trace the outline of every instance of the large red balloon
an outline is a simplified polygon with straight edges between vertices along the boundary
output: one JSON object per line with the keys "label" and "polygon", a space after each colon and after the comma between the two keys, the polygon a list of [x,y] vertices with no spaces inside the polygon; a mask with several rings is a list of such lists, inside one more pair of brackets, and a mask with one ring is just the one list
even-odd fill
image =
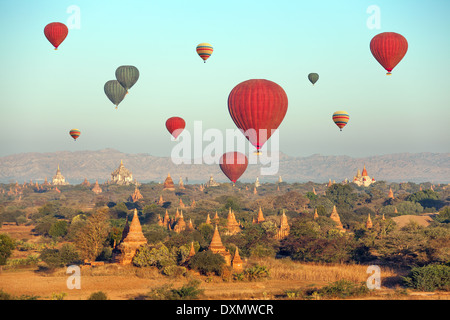
{"label": "large red balloon", "polygon": [[166,127],[167,129],[172,135],[175,139],[179,136],[184,129],[186,124],[184,119],[183,119],[179,117],[172,117],[166,120]]}
{"label": "large red balloon", "polygon": [[243,82],[234,87],[230,93],[228,99],[228,110],[236,126],[243,131],[250,143],[259,150],[270,137],[272,134],[272,130],[276,130],[279,126],[284,118],[287,111],[288,103],[288,98],[283,88],[274,82],[263,79],[252,79]]}
{"label": "large red balloon", "polygon": [[44,29],[44,33],[49,42],[55,47],[55,51],[57,49],[67,36],[68,34],[68,29],[66,25],[62,23],[58,22],[52,22],[54,23],[49,23]]}
{"label": "large red balloon", "polygon": [[220,159],[219,165],[224,174],[234,183],[238,180],[240,176],[244,173],[248,165],[248,161],[247,157],[243,154],[239,152],[229,152],[222,155]]}
{"label": "large red balloon", "polygon": [[401,35],[397,33],[391,32],[385,32],[377,35],[371,40],[370,45],[370,49],[375,59],[388,71],[386,75],[390,75],[395,66],[402,60],[406,53],[408,48],[408,43],[406,39]]}

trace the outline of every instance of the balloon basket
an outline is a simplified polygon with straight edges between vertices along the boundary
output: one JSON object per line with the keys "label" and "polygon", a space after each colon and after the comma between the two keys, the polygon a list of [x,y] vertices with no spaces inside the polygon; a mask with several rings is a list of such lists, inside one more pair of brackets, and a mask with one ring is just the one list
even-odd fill
{"label": "balloon basket", "polygon": [[256,151],[254,151],[254,155],[262,155],[262,152],[258,150]]}
{"label": "balloon basket", "polygon": [[391,76],[393,74],[391,72],[387,72],[386,74],[387,76]]}

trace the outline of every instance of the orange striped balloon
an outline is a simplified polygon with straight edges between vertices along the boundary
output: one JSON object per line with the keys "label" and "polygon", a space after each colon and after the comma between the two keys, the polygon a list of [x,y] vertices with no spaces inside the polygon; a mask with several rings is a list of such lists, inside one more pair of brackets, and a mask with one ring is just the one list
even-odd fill
{"label": "orange striped balloon", "polygon": [[76,140],[80,135],[81,134],[80,130],[76,129],[71,129],[69,133],[70,135],[74,140],[75,142]]}
{"label": "orange striped balloon", "polygon": [[334,122],[340,129],[341,132],[342,130],[342,128],[345,127],[349,120],[349,114],[345,111],[336,111],[335,113],[334,111],[332,118]]}
{"label": "orange striped balloon", "polygon": [[200,43],[196,48],[197,53],[204,61],[205,64],[206,62],[206,61],[211,55],[213,51],[213,47],[208,43]]}

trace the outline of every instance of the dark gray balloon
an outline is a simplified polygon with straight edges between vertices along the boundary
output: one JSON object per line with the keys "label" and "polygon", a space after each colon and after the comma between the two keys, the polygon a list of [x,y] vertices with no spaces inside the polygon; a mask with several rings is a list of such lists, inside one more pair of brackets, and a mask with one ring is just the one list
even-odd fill
{"label": "dark gray balloon", "polygon": [[106,82],[104,86],[104,90],[106,95],[112,103],[116,105],[117,110],[118,106],[124,98],[127,92],[125,88],[116,80],[109,80],[111,81]]}

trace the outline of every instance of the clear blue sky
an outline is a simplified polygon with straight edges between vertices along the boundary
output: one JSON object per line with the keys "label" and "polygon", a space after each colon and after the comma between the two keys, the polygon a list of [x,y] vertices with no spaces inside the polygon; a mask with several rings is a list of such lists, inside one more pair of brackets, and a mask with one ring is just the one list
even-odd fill
{"label": "clear blue sky", "polygon": [[[288,112],[280,128],[281,151],[290,155],[307,156],[316,153],[327,155],[347,155],[356,157],[403,152],[450,152],[450,89],[450,41],[448,35],[450,1],[378,0],[315,1],[283,0],[172,1],[56,0],[17,0],[0,2],[1,74],[0,156],[16,153],[91,150],[114,148],[124,152],[169,156],[174,143],[165,128],[165,120],[174,115],[184,117],[190,132],[194,121],[203,121],[203,128],[235,129],[227,108],[227,97],[233,87],[244,80],[262,78],[274,81],[285,89],[289,100]],[[370,53],[369,42],[375,34],[388,31],[399,32],[407,38],[410,48],[390,78]],[[115,68],[124,64],[137,66],[140,71],[140,79],[116,111],[103,92],[104,83],[115,78]],[[46,24],[57,21],[66,23],[71,14],[66,12],[70,5],[79,6],[81,14],[81,29],[72,29],[58,51],[54,51],[42,32]],[[343,109],[350,113],[350,122],[341,133],[331,120],[332,112]],[[366,11],[370,5],[378,5],[381,13],[381,28],[370,30],[366,23],[370,15]],[[210,42],[214,48],[214,53],[205,65],[196,53],[195,46],[202,42]],[[306,80],[309,72],[319,72],[320,78],[314,87]],[[72,128],[79,128],[83,134],[75,143],[67,133]]]}

